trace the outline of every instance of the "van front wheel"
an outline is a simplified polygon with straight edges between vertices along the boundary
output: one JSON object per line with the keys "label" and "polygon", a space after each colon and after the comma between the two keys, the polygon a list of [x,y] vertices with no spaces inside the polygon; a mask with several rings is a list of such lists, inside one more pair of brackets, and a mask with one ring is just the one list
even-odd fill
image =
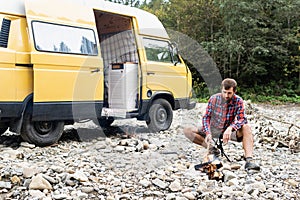
{"label": "van front wheel", "polygon": [[172,108],[170,104],[167,100],[163,99],[156,99],[152,104],[149,110],[148,118],[146,122],[150,131],[157,132],[161,131],[166,130],[170,127],[173,119],[173,113]]}
{"label": "van front wheel", "polygon": [[30,143],[32,143],[38,146],[46,146],[51,145],[57,142],[60,138],[63,132],[64,126],[64,122],[60,121],[32,121],[31,118],[32,120],[31,114],[27,113],[25,114],[21,133],[21,137],[26,141]]}

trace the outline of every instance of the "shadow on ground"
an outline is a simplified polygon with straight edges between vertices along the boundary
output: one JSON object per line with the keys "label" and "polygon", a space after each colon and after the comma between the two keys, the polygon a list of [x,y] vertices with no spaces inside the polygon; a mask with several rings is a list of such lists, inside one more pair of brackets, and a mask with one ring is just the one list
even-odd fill
{"label": "shadow on ground", "polygon": [[[130,138],[136,135],[137,134],[142,134],[149,133],[148,129],[146,127],[138,126],[127,125],[125,126],[112,126],[104,128],[99,127],[95,128],[69,128],[65,129],[59,141],[60,142],[70,142],[74,141],[81,142],[86,142],[97,139],[109,137],[110,138],[120,138],[124,139],[126,138]],[[6,147],[10,147],[15,149],[19,147],[20,147],[20,143],[24,141],[20,135],[13,133],[7,131],[7,132],[1,135],[0,138],[0,145],[2,145]]]}

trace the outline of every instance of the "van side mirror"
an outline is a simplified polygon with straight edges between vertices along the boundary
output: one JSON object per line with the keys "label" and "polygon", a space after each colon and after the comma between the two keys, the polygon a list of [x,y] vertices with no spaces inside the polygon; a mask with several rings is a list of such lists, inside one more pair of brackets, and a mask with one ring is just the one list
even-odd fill
{"label": "van side mirror", "polygon": [[178,46],[177,44],[173,42],[172,44],[171,42],[171,48],[172,52],[171,50],[172,60],[175,66],[179,63],[180,63],[180,62],[178,54]]}

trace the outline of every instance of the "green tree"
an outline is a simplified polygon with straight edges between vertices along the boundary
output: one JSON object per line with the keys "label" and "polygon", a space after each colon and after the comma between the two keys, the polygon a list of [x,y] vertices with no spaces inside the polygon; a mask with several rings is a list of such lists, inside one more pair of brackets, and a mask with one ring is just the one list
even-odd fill
{"label": "green tree", "polygon": [[[261,84],[267,84],[272,80],[279,83],[291,80],[294,76],[294,70],[297,66],[292,61],[291,57],[300,54],[296,50],[299,45],[299,39],[297,39],[297,30],[299,30],[299,24],[300,14],[299,16],[300,5],[298,0],[260,0],[256,1],[248,0],[241,1],[225,0],[220,5],[220,12],[222,13],[224,26],[222,31],[225,35],[219,38],[220,40],[219,45],[225,44],[229,47],[226,58],[222,63],[224,75],[230,76],[234,76],[241,79],[245,82],[252,85]],[[229,44],[223,41],[229,41]],[[231,46],[230,44],[236,44]]]}
{"label": "green tree", "polygon": [[108,1],[121,4],[128,5],[132,7],[139,7],[141,5],[141,1],[137,0],[105,0]]}

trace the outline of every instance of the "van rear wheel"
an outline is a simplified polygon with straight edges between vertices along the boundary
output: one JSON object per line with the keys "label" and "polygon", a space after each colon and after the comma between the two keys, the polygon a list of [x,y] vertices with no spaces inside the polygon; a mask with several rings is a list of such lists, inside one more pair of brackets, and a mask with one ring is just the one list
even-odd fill
{"label": "van rear wheel", "polygon": [[149,110],[148,118],[146,122],[150,131],[155,132],[163,131],[168,129],[171,125],[173,118],[173,113],[172,108],[170,104],[167,100],[163,99],[156,99],[152,104]]}
{"label": "van rear wheel", "polygon": [[21,137],[26,141],[30,143],[32,143],[38,146],[46,146],[51,145],[57,142],[60,138],[63,132],[64,128],[64,122],[60,121],[32,121],[32,118],[31,113],[27,112],[29,113],[25,113],[24,119],[21,131]]}

